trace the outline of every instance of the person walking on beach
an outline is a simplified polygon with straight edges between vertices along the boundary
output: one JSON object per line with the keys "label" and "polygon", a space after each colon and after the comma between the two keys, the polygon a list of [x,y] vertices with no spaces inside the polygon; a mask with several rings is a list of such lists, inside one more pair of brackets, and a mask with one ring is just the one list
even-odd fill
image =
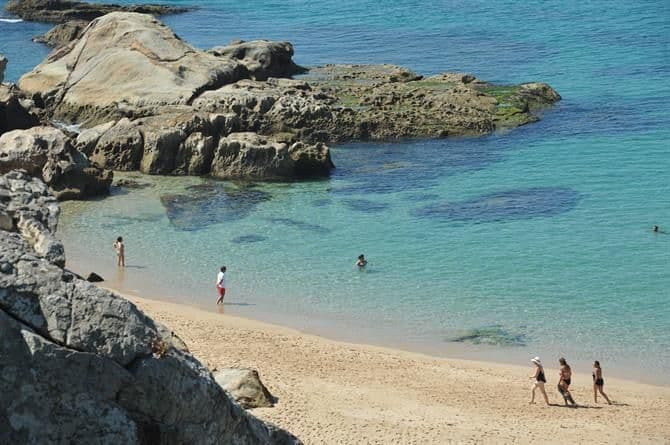
{"label": "person walking on beach", "polygon": [[226,266],[222,266],[219,273],[217,275],[216,286],[218,294],[218,298],[216,302],[217,306],[223,302],[226,290],[225,283],[225,278]]}
{"label": "person walking on beach", "polygon": [[576,403],[573,398],[569,390],[569,386],[571,383],[571,369],[567,362],[565,358],[561,357],[559,361],[560,366],[559,375],[558,391],[563,397],[566,405],[570,402],[572,406],[576,406]]}
{"label": "person walking on beach", "polygon": [[534,403],[536,389],[540,388],[539,389],[543,396],[548,407],[549,405],[548,396],[547,396],[544,385],[545,385],[546,379],[541,361],[539,357],[536,357],[530,360],[536,365],[535,371],[533,375],[528,377],[535,380],[532,390],[531,395],[531,399],[530,404]]}
{"label": "person walking on beach", "polygon": [[359,270],[363,270],[366,267],[367,263],[368,263],[363,254],[359,255],[357,260],[355,264],[355,268],[356,266]]}
{"label": "person walking on beach", "polygon": [[123,239],[120,235],[116,241],[113,245],[113,247],[116,252],[117,256],[117,266],[124,267],[125,267],[125,247],[123,243]]}
{"label": "person walking on beach", "polygon": [[602,376],[602,370],[599,361],[595,360],[593,366],[593,373],[592,371],[593,380],[594,402],[597,403],[597,393],[599,392],[604,397],[608,404],[612,404],[610,400],[603,390],[604,384],[604,380]]}

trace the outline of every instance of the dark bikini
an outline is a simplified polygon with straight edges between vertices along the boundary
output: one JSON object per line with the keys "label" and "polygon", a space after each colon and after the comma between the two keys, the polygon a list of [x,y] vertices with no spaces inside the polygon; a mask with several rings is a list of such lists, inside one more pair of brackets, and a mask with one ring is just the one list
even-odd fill
{"label": "dark bikini", "polygon": [[595,371],[593,374],[592,372],[593,379],[596,386],[603,386],[604,384],[604,379],[602,378],[596,378],[596,376]]}
{"label": "dark bikini", "polygon": [[536,378],[537,383],[538,382],[541,382],[546,383],[546,379],[543,370],[541,369]]}

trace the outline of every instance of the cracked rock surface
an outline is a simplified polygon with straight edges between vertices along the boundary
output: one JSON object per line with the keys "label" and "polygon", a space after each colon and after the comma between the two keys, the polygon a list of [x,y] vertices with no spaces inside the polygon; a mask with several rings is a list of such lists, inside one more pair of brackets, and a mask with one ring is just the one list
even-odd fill
{"label": "cracked rock surface", "polygon": [[254,418],[233,401],[214,380],[209,370],[189,354],[183,342],[167,328],[153,321],[130,302],[106,290],[98,288],[63,268],[64,254],[62,244],[54,237],[59,209],[56,201],[43,182],[20,171],[13,171],[0,177],[0,393],[0,443],[109,443],[298,444],[298,440],[289,433]]}

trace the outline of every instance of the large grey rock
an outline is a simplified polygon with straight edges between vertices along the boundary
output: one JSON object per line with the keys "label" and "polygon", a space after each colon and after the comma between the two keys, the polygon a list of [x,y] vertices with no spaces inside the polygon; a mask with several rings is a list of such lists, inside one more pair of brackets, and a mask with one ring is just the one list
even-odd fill
{"label": "large grey rock", "polygon": [[234,114],[238,116],[243,130],[270,135],[280,133],[290,133],[300,139],[312,142],[329,140],[335,132],[336,116],[334,106],[336,100],[320,91],[313,90],[309,84],[303,81],[288,79],[278,79],[272,78],[265,82],[242,80],[215,90],[205,92],[193,101],[193,107],[197,110],[213,113]]}
{"label": "large grey rock", "polygon": [[62,268],[62,261],[52,261],[37,251],[15,222],[23,218],[32,220],[46,236],[53,236],[59,206],[41,181],[24,173],[14,171],[0,177],[0,213],[12,221],[9,228],[3,223],[0,233],[0,352],[2,370],[0,377],[0,443],[69,443],[140,444],[153,443],[176,444],[188,443],[211,444],[299,444],[298,440],[288,433],[253,417],[232,401],[204,366],[188,353],[184,343],[166,327],[154,322],[131,303],[106,290],[100,289]]}
{"label": "large grey rock", "polygon": [[126,116],[140,114],[155,114],[156,110],[164,106],[188,104],[203,91],[236,81],[245,74],[246,68],[237,61],[217,57],[189,46],[164,25],[152,16],[144,14],[114,12],[93,20],[76,43],[64,47],[51,53],[47,59],[19,80],[19,87],[30,94],[39,94],[57,117],[64,120],[95,124]]}
{"label": "large grey rock", "polygon": [[321,143],[310,145],[299,142],[292,143],[282,142],[253,133],[252,132],[234,133],[220,140],[219,144],[212,160],[211,175],[220,179],[241,178],[267,179],[301,177],[314,175],[323,176],[328,175],[333,166],[331,161],[328,147]]}
{"label": "large grey rock", "polygon": [[262,383],[256,370],[244,368],[226,368],[214,373],[214,380],[235,399],[243,408],[247,409],[261,407],[270,407],[274,406],[276,399]]}
{"label": "large grey rock", "polygon": [[116,11],[134,12],[158,15],[185,12],[185,8],[174,7],[162,5],[120,5],[97,3],[81,2],[69,0],[9,0],[5,7],[7,11],[20,17],[25,20],[61,23],[71,20],[82,20],[89,21],[97,17]]}
{"label": "large grey rock", "polygon": [[82,151],[88,154],[91,161],[100,167],[124,171],[138,170],[143,155],[144,137],[137,122],[132,122],[127,118],[123,118],[114,124],[113,122],[100,125],[84,131],[77,137],[77,145],[82,147]]}
{"label": "large grey rock", "polygon": [[257,80],[266,80],[270,77],[289,77],[295,74],[306,72],[306,69],[295,64],[292,59],[294,52],[291,42],[279,42],[264,40],[254,40],[256,41],[240,42],[233,43],[227,46],[220,46],[210,49],[209,52],[218,56],[238,60],[246,67],[249,73],[249,78]]}
{"label": "large grey rock", "polygon": [[112,175],[110,171],[101,170],[90,165],[89,159],[73,147],[67,137],[61,130],[51,127],[34,127],[27,130],[14,130],[3,134],[0,138],[0,174],[16,169],[26,170],[31,175],[39,177],[47,183],[54,194],[61,200],[70,199],[79,199],[84,197],[108,194],[112,179]]}

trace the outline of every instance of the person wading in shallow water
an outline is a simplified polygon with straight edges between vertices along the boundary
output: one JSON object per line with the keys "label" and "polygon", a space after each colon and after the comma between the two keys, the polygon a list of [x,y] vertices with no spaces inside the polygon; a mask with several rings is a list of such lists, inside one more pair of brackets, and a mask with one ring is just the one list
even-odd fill
{"label": "person wading in shallow water", "polygon": [[568,387],[571,383],[571,369],[564,358],[560,357],[559,362],[560,366],[559,375],[558,391],[563,397],[566,405],[568,405],[568,401],[574,407],[576,407],[576,403],[572,397]]}
{"label": "person wading in shallow water", "polygon": [[119,236],[116,241],[113,245],[114,250],[116,251],[117,257],[117,266],[124,267],[125,267],[125,247],[123,243],[123,240],[121,236]]}
{"label": "person wading in shallow water", "polygon": [[363,254],[362,254],[360,255],[359,255],[355,265],[359,270],[363,270],[366,267],[367,263],[368,263]]}
{"label": "person wading in shallow water", "polygon": [[217,305],[223,303],[224,298],[226,290],[225,279],[225,273],[227,269],[225,266],[222,266],[219,273],[217,275],[216,286],[218,294],[218,298],[216,302]]}

